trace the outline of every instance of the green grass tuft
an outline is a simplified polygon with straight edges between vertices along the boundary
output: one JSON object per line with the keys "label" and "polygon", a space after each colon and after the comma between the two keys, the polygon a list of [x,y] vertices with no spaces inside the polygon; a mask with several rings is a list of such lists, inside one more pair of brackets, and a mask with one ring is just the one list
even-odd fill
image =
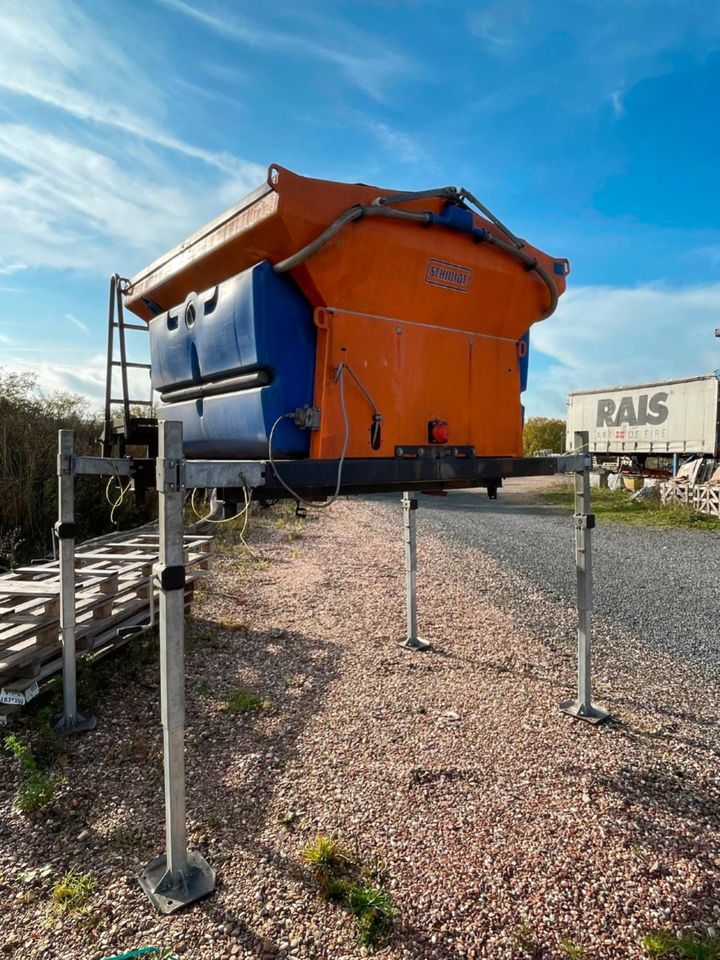
{"label": "green grass tuft", "polygon": [[576,942],[568,939],[563,939],[560,943],[561,950],[572,960],[584,960],[586,955],[585,948]]}
{"label": "green grass tuft", "polygon": [[256,692],[246,688],[240,688],[230,694],[225,702],[225,706],[228,711],[232,713],[247,713],[266,709],[271,702]]}
{"label": "green grass tuft", "polygon": [[56,911],[61,913],[82,911],[86,907],[87,901],[96,883],[95,878],[90,874],[82,874],[71,868],[53,888],[52,895]]}
{"label": "green grass tuft", "polygon": [[347,903],[355,919],[357,927],[360,944],[366,947],[373,947],[379,945],[389,936],[396,911],[391,896],[381,887],[373,886],[355,882],[349,889],[347,893]]}
{"label": "green grass tuft", "polygon": [[720,938],[688,932],[684,933],[679,936],[668,931],[658,930],[647,934],[642,938],[641,945],[648,956],[655,958],[682,958],[682,960],[720,960]]}

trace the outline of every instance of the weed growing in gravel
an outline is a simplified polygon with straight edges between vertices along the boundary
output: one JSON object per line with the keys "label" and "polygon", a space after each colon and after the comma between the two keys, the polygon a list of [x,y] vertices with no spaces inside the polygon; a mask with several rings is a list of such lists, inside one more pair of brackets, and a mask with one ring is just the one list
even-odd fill
{"label": "weed growing in gravel", "polygon": [[572,960],[584,960],[586,955],[585,948],[581,945],[569,939],[563,939],[560,943],[561,950]]}
{"label": "weed growing in gravel", "polygon": [[13,755],[20,765],[22,773],[22,778],[15,797],[15,807],[23,813],[33,812],[48,804],[53,798],[58,778],[54,775],[41,772],[38,768],[36,760],[27,744],[22,742],[13,734],[5,738],[5,746]]}
{"label": "weed growing in gravel", "polygon": [[84,910],[90,894],[94,888],[96,882],[92,874],[82,874],[71,868],[53,888],[52,896],[57,913],[75,912]]}
{"label": "weed growing in gravel", "polygon": [[294,810],[289,810],[279,815],[278,820],[280,824],[289,828],[298,820],[298,815]]}
{"label": "weed growing in gravel", "polygon": [[355,918],[358,930],[358,934],[361,945],[367,947],[381,943],[389,935],[395,913],[395,909],[390,895],[380,887],[372,886],[355,882],[349,889],[347,899],[348,904]]}
{"label": "weed growing in gravel", "polygon": [[207,680],[202,680],[197,686],[195,692],[198,697],[205,698],[209,696],[211,692],[209,684]]}
{"label": "weed growing in gravel", "polygon": [[377,864],[370,867],[363,866],[352,852],[334,837],[320,835],[303,849],[302,858],[312,868],[321,894],[325,899],[338,901],[348,908],[354,917],[361,946],[371,948],[379,945],[387,939],[391,931],[395,910],[391,896],[384,890],[379,881],[381,871]]}
{"label": "weed growing in gravel", "polygon": [[683,958],[683,960],[720,960],[720,938],[716,936],[702,935],[691,932],[676,935],[668,931],[658,930],[644,936],[641,942],[643,948],[650,957],[661,958]]}
{"label": "weed growing in gravel", "polygon": [[520,924],[511,931],[511,940],[514,947],[521,952],[531,957],[535,956],[538,950],[537,938],[531,925],[528,920],[523,920]]}
{"label": "weed growing in gravel", "polygon": [[240,688],[230,694],[225,703],[225,708],[232,713],[245,713],[257,711],[265,709],[270,705],[269,701],[256,692],[246,688]]}
{"label": "weed growing in gravel", "polygon": [[302,859],[315,870],[316,874],[335,874],[346,871],[356,862],[350,850],[333,837],[323,835],[319,835],[315,840],[307,845],[302,852]]}

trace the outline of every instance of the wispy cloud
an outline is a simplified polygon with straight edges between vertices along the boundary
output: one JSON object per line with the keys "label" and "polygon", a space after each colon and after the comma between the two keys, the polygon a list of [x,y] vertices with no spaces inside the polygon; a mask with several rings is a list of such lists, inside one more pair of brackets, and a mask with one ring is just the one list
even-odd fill
{"label": "wispy cloud", "polygon": [[7,260],[0,255],[0,276],[6,276],[17,272],[26,269],[27,265],[24,263],[17,261],[13,261]]}
{"label": "wispy cloud", "polygon": [[406,131],[399,130],[380,122],[368,122],[367,127],[373,136],[387,152],[393,161],[403,164],[412,164],[427,160],[427,153],[416,138]]}
{"label": "wispy cloud", "polygon": [[212,13],[181,0],[156,0],[161,4],[196,21],[225,39],[242,45],[260,49],[281,51],[290,56],[316,59],[334,64],[354,84],[376,99],[383,99],[387,82],[412,72],[411,63],[406,57],[377,37],[371,37],[345,23],[332,38],[325,41],[296,32],[267,28],[235,14],[231,15],[226,9]]}
{"label": "wispy cloud", "polygon": [[0,344],[9,345],[13,344],[13,339],[8,336],[4,334],[0,333]]}
{"label": "wispy cloud", "polygon": [[598,286],[572,288],[562,297],[557,313],[548,320],[533,326],[531,335],[532,351],[541,351],[549,361],[544,368],[532,362],[527,404],[530,412],[563,414],[567,391],[704,373],[720,366],[720,350],[714,335],[720,315],[720,283],[687,287],[648,285],[634,288]]}
{"label": "wispy cloud", "polygon": [[0,124],[0,157],[11,172],[0,176],[0,246],[13,251],[18,263],[55,268],[90,268],[108,271],[115,266],[136,268],[139,259],[171,245],[208,219],[208,211],[225,206],[227,182],[231,183],[235,199],[263,179],[263,169],[249,164],[245,173],[199,193],[185,176],[163,167],[156,171],[152,158],[144,165],[135,157],[121,154],[118,159],[63,138],[19,124]]}
{"label": "wispy cloud", "polygon": [[25,96],[80,120],[112,128],[154,145],[204,163],[235,176],[244,162],[228,153],[213,152],[180,139],[164,128],[160,118],[164,108],[154,84],[124,55],[116,40],[102,32],[72,0],[27,1],[21,4],[8,4],[0,9],[0,33],[3,37],[3,54],[0,58],[0,87],[14,94]]}
{"label": "wispy cloud", "polygon": [[87,325],[72,314],[69,313],[65,315],[67,320],[87,335],[89,335],[90,331]]}

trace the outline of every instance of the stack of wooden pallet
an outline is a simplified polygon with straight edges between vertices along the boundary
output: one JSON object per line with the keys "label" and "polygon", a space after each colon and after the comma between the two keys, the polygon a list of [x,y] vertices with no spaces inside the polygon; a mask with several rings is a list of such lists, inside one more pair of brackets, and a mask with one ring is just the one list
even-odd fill
{"label": "stack of wooden pallet", "polygon": [[[122,533],[110,535],[79,545],[76,551],[76,644],[78,659],[88,654],[101,655],[126,642],[133,628],[148,623],[157,600],[157,589],[152,582],[152,566],[158,559],[158,535],[156,527],[146,527]],[[36,695],[45,683],[63,667],[60,627],[60,587],[59,562],[55,560],[22,567],[0,576],[0,724],[6,722],[7,715]],[[213,537],[199,533],[187,533],[184,539],[186,572],[186,607],[191,602],[195,580],[209,569]]]}

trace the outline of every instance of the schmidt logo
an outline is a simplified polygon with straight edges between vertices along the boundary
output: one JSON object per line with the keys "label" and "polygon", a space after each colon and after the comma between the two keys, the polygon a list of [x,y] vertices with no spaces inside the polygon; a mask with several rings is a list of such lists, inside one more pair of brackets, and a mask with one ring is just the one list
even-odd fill
{"label": "schmidt logo", "polygon": [[461,292],[468,292],[472,277],[472,272],[469,268],[448,262],[430,258],[427,264],[425,282]]}

